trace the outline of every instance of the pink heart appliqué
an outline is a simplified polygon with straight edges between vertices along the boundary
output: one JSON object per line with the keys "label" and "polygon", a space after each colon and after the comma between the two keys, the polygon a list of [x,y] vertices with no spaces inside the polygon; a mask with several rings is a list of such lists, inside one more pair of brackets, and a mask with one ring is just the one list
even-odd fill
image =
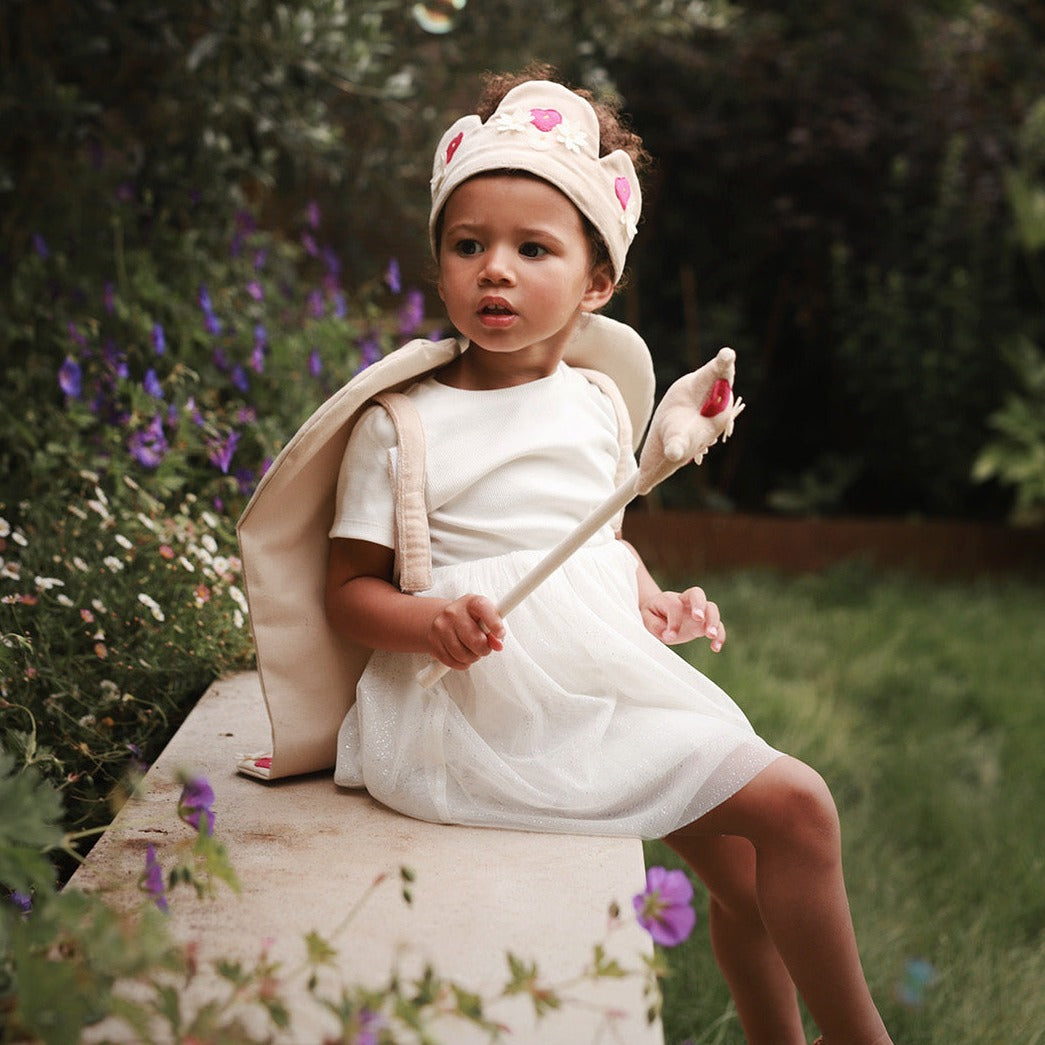
{"label": "pink heart appliqu\u00e9", "polygon": [[621,205],[622,209],[627,209],[631,194],[631,188],[628,179],[624,177],[617,177],[615,180],[615,193]]}
{"label": "pink heart appliqu\u00e9", "polygon": [[448,165],[463,140],[463,132],[459,132],[449,143],[446,150],[446,162]]}
{"label": "pink heart appliqu\u00e9", "polygon": [[540,132],[549,132],[561,123],[563,119],[562,115],[556,110],[552,109],[541,109],[535,108],[531,110],[532,123]]}

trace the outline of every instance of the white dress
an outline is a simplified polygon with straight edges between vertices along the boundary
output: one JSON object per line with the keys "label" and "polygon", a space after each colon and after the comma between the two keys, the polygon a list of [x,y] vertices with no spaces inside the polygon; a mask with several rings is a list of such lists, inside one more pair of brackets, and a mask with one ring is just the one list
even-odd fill
{"label": "white dress", "polygon": [[[423,690],[414,675],[430,662],[426,656],[375,651],[357,687],[357,699],[340,730],[335,780],[342,786],[364,786],[383,804],[429,821],[573,833],[661,837],[722,803],[780,755],[754,733],[743,713],[724,692],[646,630],[638,610],[635,559],[608,524],[506,618],[505,648]],[[467,392],[427,379],[409,390],[426,432],[427,497],[433,556],[433,595],[453,598],[472,591],[497,599],[613,490],[619,450],[613,406],[587,379],[562,364],[552,376],[512,388]],[[355,426],[342,468],[332,535],[394,546],[389,460],[395,462],[395,432],[383,410],[373,409]]]}

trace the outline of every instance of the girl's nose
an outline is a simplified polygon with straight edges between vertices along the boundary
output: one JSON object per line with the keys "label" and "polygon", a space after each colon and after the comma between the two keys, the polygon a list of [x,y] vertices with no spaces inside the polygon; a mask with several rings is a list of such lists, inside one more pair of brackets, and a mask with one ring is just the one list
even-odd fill
{"label": "girl's nose", "polygon": [[487,249],[484,254],[484,262],[480,274],[480,280],[489,283],[505,284],[512,281],[514,277],[514,269],[512,263],[512,252],[509,248],[493,246]]}

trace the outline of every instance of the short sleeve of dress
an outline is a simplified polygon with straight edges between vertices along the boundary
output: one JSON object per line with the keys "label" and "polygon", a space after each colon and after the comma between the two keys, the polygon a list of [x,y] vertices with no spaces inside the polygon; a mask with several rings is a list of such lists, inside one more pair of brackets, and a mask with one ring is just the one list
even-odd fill
{"label": "short sleeve of dress", "polygon": [[390,470],[395,455],[396,437],[394,426],[386,411],[377,405],[365,410],[351,433],[340,468],[333,523],[329,532],[329,537],[364,540],[390,548],[395,548],[395,509]]}

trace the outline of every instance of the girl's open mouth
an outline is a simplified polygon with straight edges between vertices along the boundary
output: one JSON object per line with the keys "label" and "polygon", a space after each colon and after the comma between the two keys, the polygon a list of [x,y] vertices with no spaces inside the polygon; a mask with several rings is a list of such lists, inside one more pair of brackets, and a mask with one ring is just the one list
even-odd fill
{"label": "girl's open mouth", "polygon": [[487,326],[494,327],[507,325],[515,318],[515,314],[507,304],[499,302],[491,302],[482,306],[479,310],[480,321]]}

